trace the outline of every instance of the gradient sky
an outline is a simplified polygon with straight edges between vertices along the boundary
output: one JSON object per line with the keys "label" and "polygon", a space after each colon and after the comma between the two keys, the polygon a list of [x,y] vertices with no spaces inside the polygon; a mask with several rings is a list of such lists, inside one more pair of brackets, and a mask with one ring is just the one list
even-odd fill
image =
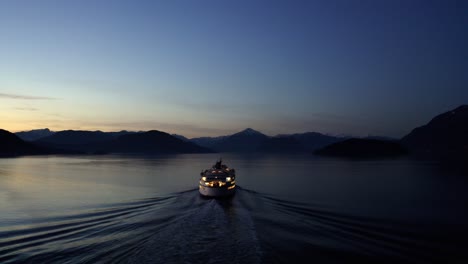
{"label": "gradient sky", "polygon": [[219,1],[140,1],[45,1],[0,0],[0,128],[16,131],[48,127],[53,130],[78,129],[113,131],[156,129],[189,137],[223,135],[251,127],[270,135],[282,133],[314,131],[333,134],[402,136],[415,127],[427,122],[435,115],[468,102],[468,1],[393,0],[345,1],[255,1],[251,0]]}

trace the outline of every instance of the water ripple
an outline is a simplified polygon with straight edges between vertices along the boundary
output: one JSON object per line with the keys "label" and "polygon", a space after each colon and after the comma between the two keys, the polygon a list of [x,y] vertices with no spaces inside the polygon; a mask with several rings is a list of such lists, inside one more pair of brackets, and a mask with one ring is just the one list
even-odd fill
{"label": "water ripple", "polygon": [[314,260],[320,263],[340,263],[354,261],[362,263],[443,263],[447,261],[454,263],[468,259],[464,249],[466,245],[464,238],[450,232],[439,232],[409,223],[346,214],[319,203],[290,201],[246,189],[240,188],[232,199],[202,199],[196,189],[124,203],[97,205],[93,208],[65,215],[46,218],[37,218],[28,223],[19,222],[0,228],[0,263],[24,262],[29,263],[80,263],[84,262],[95,263],[240,263],[309,263]]}

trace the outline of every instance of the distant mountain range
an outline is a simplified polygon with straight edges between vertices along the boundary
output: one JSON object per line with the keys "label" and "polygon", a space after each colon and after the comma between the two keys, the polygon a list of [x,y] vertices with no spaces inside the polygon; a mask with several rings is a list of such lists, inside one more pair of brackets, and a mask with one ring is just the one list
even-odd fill
{"label": "distant mountain range", "polygon": [[118,132],[86,131],[81,131],[68,130],[61,131],[33,142],[40,146],[49,148],[64,149],[78,151],[85,153],[147,153],[155,154],[162,153],[202,153],[213,152],[210,150],[199,146],[193,143],[182,140],[167,133],[159,131],[135,132],[122,131]]}
{"label": "distant mountain range", "polygon": [[51,148],[42,147],[32,143],[24,141],[16,135],[6,130],[0,129],[0,157],[5,157],[27,155],[34,155],[57,154],[69,154],[74,153],[73,151]]}
{"label": "distant mountain range", "polygon": [[[337,142],[347,139],[344,137],[338,137],[330,136],[314,132],[286,135],[279,135],[274,137],[270,137],[262,133],[251,128],[248,128],[244,130],[230,135],[215,137],[202,137],[189,139],[181,135],[175,134],[170,135],[185,142],[190,142],[202,147],[219,152],[310,152],[317,149],[335,142]],[[123,135],[141,133],[137,132],[122,131],[116,132],[89,131],[69,130],[54,132],[47,129],[30,130],[15,133],[26,141],[30,141],[41,146],[76,150],[91,153],[98,151],[101,152],[105,145]]]}
{"label": "distant mountain range", "polygon": [[415,129],[398,141],[393,140],[371,139],[352,139],[330,145],[322,149],[316,151],[316,154],[323,155],[350,157],[366,157],[396,156],[405,154],[405,152],[409,152],[412,156],[432,159],[456,161],[461,160],[468,161],[468,105],[462,105],[462,106],[442,114],[435,117],[427,124]]}
{"label": "distant mountain range", "polygon": [[216,137],[201,137],[189,139],[181,135],[175,134],[171,135],[160,131],[135,132],[125,131],[113,132],[68,130],[55,132],[45,129],[41,129],[19,132],[15,135],[5,130],[0,130],[0,155],[18,155],[64,153],[189,153],[226,152],[265,152],[270,153],[279,152],[283,153],[300,152],[337,156],[373,156],[400,155],[407,149],[411,155],[441,158],[457,158],[468,159],[468,106],[464,105],[433,118],[427,125],[416,128],[400,140],[374,136],[358,139],[326,135],[315,132],[275,136],[271,137],[253,129],[249,128],[234,134]]}
{"label": "distant mountain range", "polygon": [[204,137],[191,139],[191,141],[201,146],[207,147],[219,152],[310,152],[317,149],[332,143],[338,142],[347,139],[320,134],[321,133],[311,132],[299,134],[285,135],[279,135],[274,137],[270,137],[262,133],[251,128],[248,128],[240,132],[231,135],[216,137]]}
{"label": "distant mountain range", "polygon": [[56,132],[48,136],[35,140],[33,143],[44,147],[62,149],[66,149],[88,153],[105,152],[108,144],[120,136],[135,133],[137,132],[133,132],[124,131],[116,132],[88,131],[70,130]]}
{"label": "distant mountain range", "polygon": [[17,133],[24,137],[30,139],[36,136],[38,131],[47,132],[51,133],[43,133],[45,136],[31,142],[24,141],[16,135],[4,130],[0,130],[0,156],[36,155],[43,154],[98,154],[113,153],[158,154],[199,153],[208,153],[213,151],[190,142],[183,140],[161,131],[133,132],[125,131],[113,132],[91,131],[81,131],[69,130],[53,132],[46,129],[21,132]]}
{"label": "distant mountain range", "polygon": [[38,129],[27,131],[19,132],[15,133],[18,137],[25,141],[34,141],[51,135],[55,133],[56,132],[51,131],[47,128],[43,129]]}
{"label": "distant mountain range", "polygon": [[152,130],[147,132],[128,134],[117,137],[116,139],[106,144],[105,151],[115,153],[137,153],[160,154],[194,153],[210,153],[214,151],[197,145],[191,142],[188,142],[161,131]]}
{"label": "distant mountain range", "polygon": [[28,155],[32,155],[46,153],[40,148],[32,144],[28,143],[24,141],[14,134],[5,130],[0,129],[0,156],[7,156]]}
{"label": "distant mountain range", "polygon": [[190,141],[200,146],[206,147],[209,148],[214,149],[214,146],[225,139],[225,138],[229,136],[220,136],[216,137],[203,137],[193,138],[188,141]]}
{"label": "distant mountain range", "polygon": [[[257,131],[250,128],[248,128],[240,132],[227,136],[221,137],[217,137],[211,140],[209,147],[214,150],[220,152],[254,152],[258,150],[259,146],[269,139],[269,137]],[[199,140],[195,139],[194,142],[200,144]]]}

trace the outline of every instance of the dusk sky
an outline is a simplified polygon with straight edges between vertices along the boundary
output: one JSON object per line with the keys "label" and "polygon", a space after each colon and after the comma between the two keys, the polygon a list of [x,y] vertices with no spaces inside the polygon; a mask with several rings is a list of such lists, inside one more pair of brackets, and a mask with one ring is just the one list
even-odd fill
{"label": "dusk sky", "polygon": [[329,1],[239,1],[44,1],[0,0],[0,127],[13,132],[47,127],[53,130],[75,129],[112,131],[156,129],[189,137],[225,135],[250,127],[270,135],[311,131],[333,134],[403,136],[415,127],[426,123],[434,116],[468,102],[468,1],[415,1],[409,0]]}

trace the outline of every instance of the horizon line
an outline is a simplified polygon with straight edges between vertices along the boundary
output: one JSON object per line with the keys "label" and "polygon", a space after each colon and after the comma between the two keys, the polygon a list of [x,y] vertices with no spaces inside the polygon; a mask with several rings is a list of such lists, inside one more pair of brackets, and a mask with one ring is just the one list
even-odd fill
{"label": "horizon line", "polygon": [[138,130],[121,129],[119,130],[109,131],[98,129],[69,129],[55,130],[48,127],[40,128],[26,130],[18,130],[18,131],[3,129],[15,134],[23,132],[28,132],[36,130],[43,130],[47,129],[50,131],[55,133],[65,131],[83,131],[94,132],[113,133],[126,131],[127,132],[141,132],[158,131],[166,133],[172,135],[177,135],[185,137],[188,139],[208,137],[206,138],[213,138],[226,136],[230,136],[234,134],[242,132],[248,129],[251,129],[269,137],[275,137],[288,136],[297,134],[316,133],[321,134],[326,136],[341,137],[352,137],[356,138],[371,137],[382,137],[394,139],[398,139],[401,137],[393,137],[385,135],[378,135],[369,133],[365,135],[357,135],[349,133],[327,133],[316,131],[308,131],[288,133],[280,133],[273,135],[267,134],[259,130],[249,127],[245,128],[229,134],[210,136],[203,136],[187,137],[180,133],[173,133],[158,129]]}

